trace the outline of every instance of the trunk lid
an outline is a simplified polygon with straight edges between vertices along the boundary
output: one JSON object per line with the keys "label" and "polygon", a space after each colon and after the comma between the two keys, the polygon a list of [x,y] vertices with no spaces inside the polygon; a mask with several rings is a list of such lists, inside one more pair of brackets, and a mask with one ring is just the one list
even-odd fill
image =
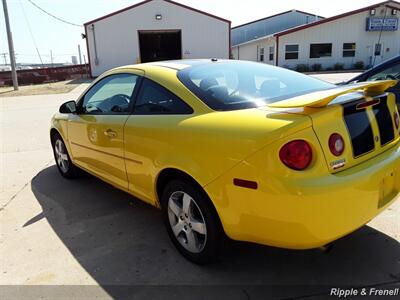
{"label": "trunk lid", "polygon": [[[399,132],[395,125],[394,116],[397,109],[395,96],[384,91],[397,83],[395,81],[380,81],[339,87],[334,89],[308,94],[272,104],[268,106],[298,114],[306,114],[311,118],[314,131],[321,145],[329,171],[333,173],[350,168],[380,154],[398,143],[400,139]],[[333,133],[338,133],[343,137],[345,148],[342,155],[336,157],[329,148],[329,138]]]}

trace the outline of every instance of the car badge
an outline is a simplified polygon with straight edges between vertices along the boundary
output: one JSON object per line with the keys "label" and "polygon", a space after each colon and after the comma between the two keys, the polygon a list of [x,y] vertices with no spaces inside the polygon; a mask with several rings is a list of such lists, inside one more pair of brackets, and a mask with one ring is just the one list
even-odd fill
{"label": "car badge", "polygon": [[334,161],[330,163],[331,168],[335,169],[334,170],[344,167],[346,163],[346,160],[344,159],[339,159],[341,160]]}

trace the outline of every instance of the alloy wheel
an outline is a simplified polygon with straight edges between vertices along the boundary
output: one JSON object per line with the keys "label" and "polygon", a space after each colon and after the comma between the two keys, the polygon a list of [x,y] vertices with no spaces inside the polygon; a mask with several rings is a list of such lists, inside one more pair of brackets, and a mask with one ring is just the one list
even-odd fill
{"label": "alloy wheel", "polygon": [[66,149],[64,143],[59,139],[57,139],[54,146],[55,153],[56,159],[57,164],[63,173],[67,173],[68,171],[69,165],[69,161]]}
{"label": "alloy wheel", "polygon": [[168,204],[168,217],[171,228],[176,238],[185,249],[193,253],[199,253],[204,249],[207,239],[207,230],[205,221],[202,213],[199,207],[193,198],[188,194],[182,191],[176,191],[169,197]]}

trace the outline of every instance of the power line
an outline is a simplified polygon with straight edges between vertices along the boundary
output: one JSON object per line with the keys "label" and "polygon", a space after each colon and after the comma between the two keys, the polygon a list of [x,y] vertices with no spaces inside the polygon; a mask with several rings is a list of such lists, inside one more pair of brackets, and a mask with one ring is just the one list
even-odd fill
{"label": "power line", "polygon": [[[70,56],[75,55],[75,53],[63,54],[54,54],[53,52],[53,56]],[[24,53],[26,54],[19,54],[19,56],[37,56],[37,54],[28,54]],[[42,57],[50,56],[50,54],[41,54]],[[0,57],[2,54],[3,53],[0,53]]]}
{"label": "power line", "polygon": [[48,12],[36,4],[31,0],[26,0],[28,1],[34,6],[38,9],[44,13],[57,20],[67,24],[70,25],[80,27],[84,27],[81,25],[77,24],[67,21],[56,16]]}
{"label": "power line", "polygon": [[38,56],[41,63],[43,65],[42,57],[41,56],[37,46],[36,41],[33,34],[29,21],[27,17],[22,3],[21,0],[19,0],[20,5],[26,22],[28,26],[29,31],[34,45]]}

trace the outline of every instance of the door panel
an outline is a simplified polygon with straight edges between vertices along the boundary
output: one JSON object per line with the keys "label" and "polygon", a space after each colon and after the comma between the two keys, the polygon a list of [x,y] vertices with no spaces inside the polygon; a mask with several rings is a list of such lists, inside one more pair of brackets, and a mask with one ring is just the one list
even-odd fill
{"label": "door panel", "polygon": [[103,179],[123,189],[128,190],[128,185],[124,157],[124,126],[131,111],[137,83],[140,77],[134,74],[129,74],[121,73],[108,76],[101,79],[90,88],[78,103],[78,113],[71,116],[68,123],[68,139],[74,161],[76,164],[94,173]]}
{"label": "door panel", "polygon": [[70,121],[68,126],[69,134],[69,138],[72,154],[76,163],[84,168],[94,172],[106,180],[122,188],[127,189],[127,179],[126,175],[123,148],[123,140],[124,134],[123,127],[129,115],[115,115],[111,116],[101,115],[75,115]]}

